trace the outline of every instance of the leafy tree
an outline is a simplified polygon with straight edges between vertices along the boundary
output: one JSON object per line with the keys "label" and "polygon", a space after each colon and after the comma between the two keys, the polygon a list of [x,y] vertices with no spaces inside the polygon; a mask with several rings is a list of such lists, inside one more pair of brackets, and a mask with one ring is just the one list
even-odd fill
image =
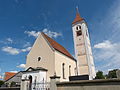
{"label": "leafy tree", "polygon": [[4,84],[4,81],[0,80],[0,88],[1,86],[2,85]]}
{"label": "leafy tree", "polygon": [[15,87],[16,85],[16,83],[15,82],[11,82],[10,87]]}
{"label": "leafy tree", "polygon": [[108,80],[110,78],[117,78],[116,71],[119,69],[116,69],[109,71],[107,76]]}
{"label": "leafy tree", "polygon": [[105,76],[104,76],[102,71],[98,71],[96,74],[95,80],[96,79],[105,79]]}

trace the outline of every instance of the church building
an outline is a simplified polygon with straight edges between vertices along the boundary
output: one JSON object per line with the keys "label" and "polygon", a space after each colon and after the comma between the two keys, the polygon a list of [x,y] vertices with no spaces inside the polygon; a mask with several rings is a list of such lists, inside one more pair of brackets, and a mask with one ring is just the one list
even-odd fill
{"label": "church building", "polygon": [[[27,79],[31,78],[31,82],[33,82],[37,80],[33,80],[35,79],[39,79],[38,81],[43,80],[47,82],[51,81],[50,80],[50,77],[55,75],[60,77],[60,81],[69,81],[69,77],[79,76],[77,77],[79,80],[79,77],[87,75],[89,80],[91,80],[95,78],[95,70],[93,58],[92,53],[89,36],[88,29],[87,25],[84,19],[80,17],[80,15],[77,8],[76,18],[72,23],[73,37],[74,41],[75,55],[76,59],[61,45],[48,36],[42,32],[39,35],[34,43],[32,48],[28,54],[26,60],[26,65],[27,73],[24,74],[22,78],[23,79]],[[38,74],[38,73],[40,73],[41,71],[41,74]],[[42,74],[43,72],[43,76]]]}
{"label": "church building", "polygon": [[45,34],[44,33],[40,33],[33,46],[30,52],[28,53],[26,63],[26,69],[30,67],[34,68],[38,68],[41,67],[47,70],[46,75],[46,80],[44,77],[44,80],[50,81],[50,77],[54,75],[56,75],[60,77],[60,81],[69,81],[69,76],[75,76],[76,74],[76,61],[72,55],[62,46],[52,39]]}

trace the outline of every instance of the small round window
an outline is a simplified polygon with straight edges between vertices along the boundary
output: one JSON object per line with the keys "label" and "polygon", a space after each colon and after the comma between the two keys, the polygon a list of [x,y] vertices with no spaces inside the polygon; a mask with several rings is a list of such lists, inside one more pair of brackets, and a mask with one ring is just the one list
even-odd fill
{"label": "small round window", "polygon": [[38,57],[38,61],[42,60],[41,59],[41,57]]}

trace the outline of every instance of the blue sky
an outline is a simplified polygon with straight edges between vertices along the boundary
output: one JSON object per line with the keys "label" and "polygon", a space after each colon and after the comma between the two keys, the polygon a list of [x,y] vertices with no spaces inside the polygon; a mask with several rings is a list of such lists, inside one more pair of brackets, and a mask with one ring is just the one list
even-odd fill
{"label": "blue sky", "polygon": [[23,68],[26,61],[26,55],[27,55],[35,40],[38,34],[38,33],[42,31],[46,33],[55,40],[66,48],[73,55],[74,55],[74,51],[73,40],[71,24],[75,17],[76,11],[76,6],[78,6],[81,17],[83,17],[86,21],[88,25],[90,36],[93,53],[95,65],[96,67],[96,71],[99,70],[106,72],[111,69],[120,68],[120,49],[119,51],[120,45],[120,12],[120,1],[118,0],[0,0],[0,75],[3,75],[3,73],[9,71],[13,72],[17,71],[24,70]]}

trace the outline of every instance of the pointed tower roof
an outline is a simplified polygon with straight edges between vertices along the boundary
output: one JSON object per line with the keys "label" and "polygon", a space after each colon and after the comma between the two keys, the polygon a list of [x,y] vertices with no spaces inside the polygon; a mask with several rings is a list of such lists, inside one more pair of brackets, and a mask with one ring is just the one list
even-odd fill
{"label": "pointed tower roof", "polygon": [[82,19],[79,13],[78,8],[77,6],[76,8],[76,17],[72,23],[72,24],[76,24],[75,23],[83,20],[83,17]]}

